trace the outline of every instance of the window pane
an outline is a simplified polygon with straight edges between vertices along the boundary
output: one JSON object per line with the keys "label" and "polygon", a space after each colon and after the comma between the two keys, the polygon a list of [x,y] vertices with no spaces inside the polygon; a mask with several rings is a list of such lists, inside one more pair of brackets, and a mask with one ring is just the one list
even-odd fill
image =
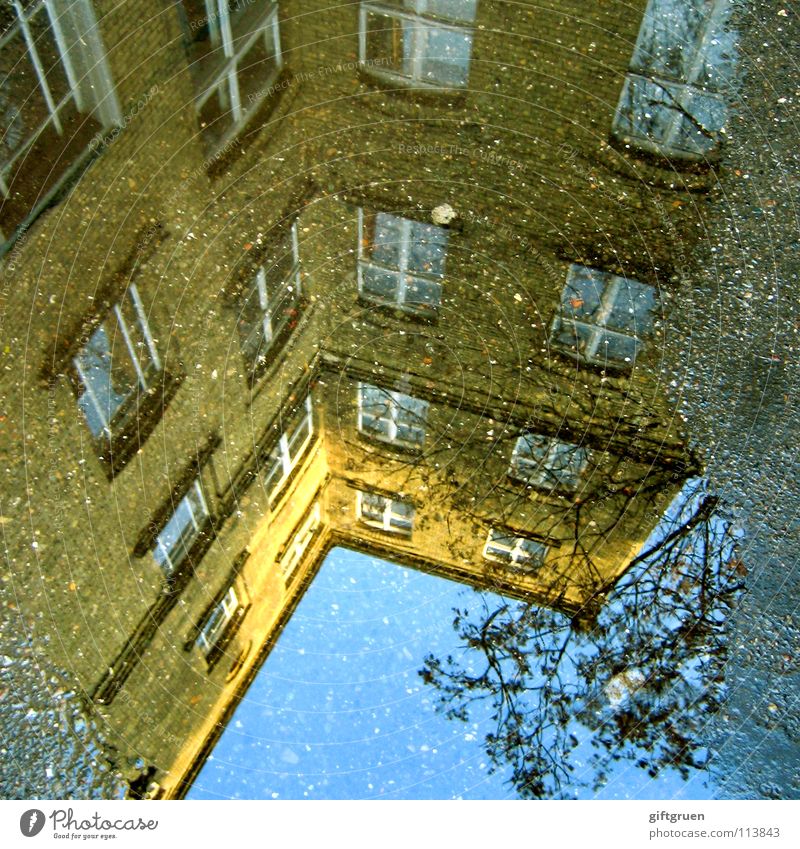
{"label": "window pane", "polygon": [[629,331],[631,335],[643,335],[652,329],[652,315],[655,305],[655,288],[630,279],[617,278],[616,292],[613,304],[605,322],[606,326],[616,330]]}
{"label": "window pane", "polygon": [[391,501],[391,525],[401,530],[411,530],[415,511],[412,503],[400,501]]}
{"label": "window pane", "polygon": [[261,301],[258,285],[254,284],[243,301],[237,321],[243,354],[250,363],[256,362],[258,358],[264,356],[272,337],[271,332],[267,333],[269,322],[265,328],[264,320],[265,314]]}
{"label": "window pane", "polygon": [[557,321],[551,340],[554,344],[562,348],[569,349],[582,356],[587,356],[592,348],[597,329],[592,326],[561,319]]}
{"label": "window pane", "polygon": [[288,441],[290,456],[292,462],[296,459],[298,454],[302,449],[304,443],[310,437],[312,430],[310,416],[305,414],[302,419],[297,423],[294,429],[289,436]]}
{"label": "window pane", "polygon": [[127,335],[142,373],[146,376],[156,368],[156,364],[153,360],[146,329],[139,312],[133,291],[129,291],[120,304],[120,312],[124,322]]}
{"label": "window pane", "polygon": [[569,269],[566,284],[562,293],[561,307],[563,316],[583,321],[591,322],[601,310],[602,298],[608,279],[608,275],[594,269],[573,263]]}
{"label": "window pane", "polygon": [[364,216],[365,243],[363,247],[365,256],[377,263],[390,268],[399,268],[404,226],[402,218],[386,213]]}
{"label": "window pane", "polygon": [[610,332],[600,332],[599,342],[593,358],[598,361],[621,362],[630,363],[634,362],[640,348],[640,344],[638,340],[632,337]]}
{"label": "window pane", "polygon": [[199,534],[198,528],[208,515],[203,501],[196,488],[196,483],[181,500],[167,523],[157,537],[154,555],[157,561],[165,570],[170,571],[177,567],[186,555]]}
{"label": "window pane", "polygon": [[[87,344],[76,357],[86,389],[79,398],[79,405],[86,415],[91,430],[96,435],[106,426],[110,424],[114,416],[137,387],[138,379],[129,357],[124,341],[116,326],[109,322],[97,328]],[[97,404],[95,409],[92,395]]]}
{"label": "window pane", "polygon": [[415,221],[410,221],[410,243],[408,247],[408,270],[415,272],[440,277],[444,276],[444,269],[448,232],[442,228]]}
{"label": "window pane", "polygon": [[369,11],[367,15],[366,32],[366,58],[373,60],[380,60],[382,68],[386,68],[395,73],[407,76],[411,76],[411,67],[406,58],[409,52],[408,46],[411,33],[408,21],[390,16]]}
{"label": "window pane", "polygon": [[399,273],[388,271],[366,264],[362,264],[362,291],[364,295],[372,296],[382,301],[395,302],[397,298],[397,291],[399,284]]}
{"label": "window pane", "polygon": [[385,508],[387,503],[387,499],[374,493],[361,492],[361,514],[362,518],[368,521],[372,521],[382,523]]}
{"label": "window pane", "polygon": [[734,35],[726,26],[730,8],[729,0],[650,0],[641,28],[639,38],[632,62],[632,69],[645,73],[715,88],[732,75],[736,52]]}
{"label": "window pane", "polygon": [[274,41],[271,25],[268,25],[263,34],[257,38],[245,55],[237,60],[237,65],[240,94],[243,109],[247,110],[255,102],[261,98],[265,88],[278,70],[274,47]]}
{"label": "window pane", "polygon": [[466,86],[468,77],[472,39],[471,33],[465,31],[445,29],[429,26],[426,33],[424,53],[422,57],[422,76],[426,81],[437,84],[457,87]]}
{"label": "window pane", "polygon": [[209,95],[199,110],[199,118],[201,128],[211,144],[217,143],[221,139],[231,126],[233,122],[232,108],[227,79],[223,79]]}
{"label": "window pane", "polygon": [[272,495],[275,489],[283,478],[284,468],[280,447],[276,446],[270,453],[265,467],[264,478],[264,486],[268,496]]}
{"label": "window pane", "polygon": [[515,447],[509,472],[512,476],[534,485],[570,489],[575,489],[579,482],[580,476],[588,459],[588,452],[583,448],[538,434],[526,434],[519,438]]}
{"label": "window pane", "polygon": [[433,281],[408,277],[406,284],[406,302],[410,304],[434,308],[438,307],[441,302],[442,285]]}

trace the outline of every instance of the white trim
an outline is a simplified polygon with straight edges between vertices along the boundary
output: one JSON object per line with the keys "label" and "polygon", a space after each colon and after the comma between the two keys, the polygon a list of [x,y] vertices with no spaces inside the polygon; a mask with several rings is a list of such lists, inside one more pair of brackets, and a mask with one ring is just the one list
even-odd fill
{"label": "white trim", "polygon": [[[506,564],[510,562],[517,565],[530,563],[537,566],[543,564],[549,548],[543,543],[537,540],[516,536],[512,533],[499,530],[495,528],[490,528],[482,554],[485,559]],[[538,561],[537,556],[526,551],[524,547],[526,543],[531,543],[541,549],[539,556],[542,562]],[[513,546],[500,541],[504,539],[513,541]],[[502,556],[495,552],[504,552],[508,554],[508,558]]]}
{"label": "white trim", "polygon": [[[211,653],[219,641],[227,626],[236,614],[240,604],[234,585],[231,584],[222,599],[210,612],[196,639],[195,644],[199,646],[201,650],[206,657]],[[221,610],[223,616],[215,622],[214,618],[216,613]],[[208,628],[214,622],[213,628]]]}
{"label": "white trim", "polygon": [[309,546],[313,540],[321,524],[321,507],[320,502],[316,502],[312,507],[308,516],[293,538],[286,552],[280,561],[281,569],[284,581],[288,581],[297,568]]}
{"label": "white trim", "polygon": [[[356,518],[363,524],[387,532],[403,535],[411,536],[415,511],[411,502],[382,495],[374,492],[358,490],[356,494]],[[381,500],[381,520],[376,520],[364,514],[364,500],[366,496]],[[412,508],[409,516],[395,511],[396,504],[403,504]]]}
{"label": "white trim", "polygon": [[[359,381],[357,388],[358,429],[362,434],[383,442],[420,448],[424,445],[425,435],[425,423],[429,406],[428,402],[398,391],[388,390],[378,386]],[[374,390],[381,393],[386,399],[387,415],[375,416],[368,414],[371,419],[386,423],[388,433],[384,435],[365,428],[364,423],[364,390]],[[399,425],[398,421],[401,413],[406,413],[415,420],[405,426],[421,433],[420,439],[411,440],[398,438]],[[412,410],[407,409],[402,405],[409,401],[421,406],[422,413],[418,414]]]}

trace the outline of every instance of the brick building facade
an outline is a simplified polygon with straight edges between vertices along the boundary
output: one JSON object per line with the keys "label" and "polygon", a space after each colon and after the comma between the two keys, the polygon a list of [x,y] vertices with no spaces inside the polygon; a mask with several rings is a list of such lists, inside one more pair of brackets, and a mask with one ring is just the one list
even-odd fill
{"label": "brick building facade", "polygon": [[[556,605],[588,618],[645,540],[678,485],[695,467],[678,433],[659,362],[665,312],[682,287],[681,253],[703,225],[703,194],[715,181],[718,95],[696,69],[676,68],[652,44],[655,16],[676,3],[643,3],[516,3],[458,0],[353,3],[141,0],[137,5],[49,0],[4,10],[4,74],[21,73],[21,92],[39,104],[49,137],[26,135],[27,111],[6,104],[2,288],[4,530],[21,625],[47,645],[107,724],[112,762],[133,782],[143,772],[166,796],[182,795],[331,546],[353,546],[451,578]],[[724,3],[699,4],[712,9],[693,30],[700,59]],[[637,110],[654,80],[671,95],[644,120]],[[37,148],[47,141],[51,161],[45,173]]]}

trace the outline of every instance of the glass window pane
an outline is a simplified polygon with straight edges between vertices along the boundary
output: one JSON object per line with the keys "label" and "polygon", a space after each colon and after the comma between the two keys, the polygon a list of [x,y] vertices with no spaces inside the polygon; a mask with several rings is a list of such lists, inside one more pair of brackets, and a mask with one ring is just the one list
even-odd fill
{"label": "glass window pane", "polygon": [[[21,29],[18,25],[15,31],[0,49],[0,78],[3,84],[0,94],[0,163],[7,163],[52,117]],[[57,105],[69,90],[65,74],[54,45],[52,34],[41,12],[34,18],[33,28],[39,55],[52,96]]]}
{"label": "glass window pane", "polygon": [[460,30],[441,29],[436,27],[428,26],[426,34],[424,53],[422,57],[422,79],[435,84],[457,87],[466,86],[468,77],[472,39],[471,33]]}
{"label": "glass window pane", "polygon": [[598,345],[594,355],[593,359],[599,362],[633,363],[640,348],[640,342],[632,337],[610,332],[601,332]]}
{"label": "glass window pane", "polygon": [[195,486],[181,499],[169,520],[156,538],[155,556],[160,565],[167,570],[176,568],[188,552],[192,544],[199,534],[199,528],[207,517],[204,503],[196,490]]}
{"label": "glass window pane", "polygon": [[247,360],[252,363],[265,353],[272,338],[271,331],[268,335],[269,321],[265,329],[264,319],[265,314],[261,304],[258,285],[254,284],[250,289],[247,295],[241,303],[241,308],[237,320],[237,324],[240,336],[242,350]]}
{"label": "glass window pane", "polygon": [[391,268],[399,268],[404,228],[404,220],[400,217],[385,213],[364,216],[364,233],[365,243],[363,247],[365,257],[370,259],[379,264]]}
{"label": "glass window pane", "polygon": [[407,266],[410,271],[440,277],[444,276],[444,268],[448,233],[443,228],[418,222],[413,220],[410,224],[410,242],[408,248],[408,261]]}
{"label": "glass window pane", "polygon": [[366,31],[366,58],[374,61],[379,59],[381,68],[385,68],[394,73],[410,77],[411,71],[410,64],[406,58],[409,52],[408,44],[411,36],[411,32],[408,21],[384,14],[379,14],[369,10],[367,14]]}
{"label": "glass window pane", "polygon": [[572,264],[569,269],[566,284],[562,293],[561,306],[563,316],[581,321],[592,322],[600,311],[602,304],[602,297],[608,281],[609,275],[592,268],[577,264]]}
{"label": "glass window pane", "polygon": [[562,348],[569,349],[585,357],[591,349],[597,332],[595,327],[558,318],[551,340],[556,345]]}
{"label": "glass window pane", "polygon": [[399,283],[399,273],[385,270],[366,264],[362,264],[362,294],[387,302],[396,302]]}
{"label": "glass window pane", "polygon": [[[116,326],[106,322],[97,328],[87,344],[76,357],[86,388],[79,401],[92,431],[96,436],[102,429],[98,415],[104,420],[102,425],[108,425],[127,399],[135,390],[138,384],[138,378],[132,364],[124,341]],[[96,400],[99,410],[94,409],[90,396]]]}
{"label": "glass window pane", "polygon": [[227,79],[223,79],[209,95],[199,110],[199,116],[200,126],[212,146],[218,143],[229,129],[233,122],[232,108]]}
{"label": "glass window pane", "polygon": [[617,278],[617,282],[613,305],[605,321],[605,325],[616,330],[629,331],[631,335],[643,335],[652,329],[652,315],[655,305],[655,288],[630,279]]}
{"label": "glass window pane", "polygon": [[267,26],[263,34],[256,39],[254,43],[244,55],[237,60],[237,67],[240,95],[242,106],[245,111],[263,96],[265,88],[274,77],[278,69],[274,47],[274,41],[271,24]]}
{"label": "glass window pane", "polygon": [[410,304],[433,308],[440,306],[442,289],[441,284],[433,281],[416,278],[408,277],[406,284],[406,294],[405,298],[406,302]]}

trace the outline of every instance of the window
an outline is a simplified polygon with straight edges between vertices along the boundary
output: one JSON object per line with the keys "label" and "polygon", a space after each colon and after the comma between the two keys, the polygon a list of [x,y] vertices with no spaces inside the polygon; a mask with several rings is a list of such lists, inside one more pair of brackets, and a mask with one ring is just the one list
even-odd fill
{"label": "window", "polygon": [[514,479],[542,488],[572,491],[577,488],[582,473],[588,461],[588,450],[584,448],[552,438],[529,432],[518,438],[512,456],[509,474]]}
{"label": "window", "polygon": [[264,478],[264,484],[268,498],[274,498],[278,493],[310,443],[313,435],[313,418],[311,398],[310,394],[306,399],[302,408],[301,417],[282,434],[278,442],[269,454],[265,467]]}
{"label": "window", "polygon": [[362,66],[374,73],[383,73],[399,81],[435,88],[461,88],[467,85],[472,44],[472,31],[468,25],[475,19],[477,0],[385,0],[385,2],[362,2],[360,10],[360,59]]}
{"label": "window", "polygon": [[156,538],[153,552],[156,562],[160,565],[167,577],[173,576],[197,540],[210,516],[201,487],[199,479],[195,479],[186,493],[180,500],[171,516]]}
{"label": "window", "polygon": [[365,383],[358,383],[358,428],[361,433],[385,442],[413,448],[421,448],[424,442],[428,402],[417,399],[403,393],[384,389]]}
{"label": "window", "polygon": [[508,531],[502,530],[490,529],[482,555],[487,559],[512,565],[525,570],[533,570],[543,565],[548,549],[542,542],[524,537],[519,537]]}
{"label": "window", "polygon": [[196,104],[202,128],[212,148],[220,147],[243,126],[265,96],[282,66],[277,3],[266,0],[180,0],[178,7],[182,20],[191,73],[197,92]]}
{"label": "window", "polygon": [[376,303],[395,306],[409,313],[434,314],[441,301],[442,288],[448,232],[443,228],[384,213],[369,215],[359,211],[359,244],[358,283],[360,296]]}
{"label": "window", "polygon": [[718,147],[719,133],[726,119],[726,106],[720,92],[732,74],[735,55],[734,34],[725,29],[731,7],[729,0],[650,0],[640,30],[630,67],[624,83],[612,130],[615,135],[639,147],[675,157],[701,158],[711,153]]}
{"label": "window", "polygon": [[231,586],[218,604],[214,607],[205,623],[202,627],[197,638],[196,643],[207,658],[212,654],[220,643],[226,631],[229,624],[240,610],[241,606],[234,587]]}
{"label": "window", "polygon": [[291,332],[296,325],[301,305],[301,276],[300,272],[297,224],[296,219],[286,231],[285,237],[277,248],[275,262],[258,267],[253,284],[247,293],[241,308],[238,321],[242,350],[254,373],[258,373],[266,362],[267,353],[281,337]]}
{"label": "window", "polygon": [[574,354],[583,361],[599,365],[626,368],[632,365],[642,346],[641,338],[652,332],[653,314],[656,303],[656,293],[654,288],[629,278],[621,277],[573,263],[570,267],[561,300],[560,311],[553,321],[550,340],[553,345]]}
{"label": "window", "polygon": [[97,328],[73,361],[81,387],[78,403],[94,436],[109,436],[135,403],[139,395],[154,386],[161,371],[160,360],[146,318],[144,309],[135,284],[130,284],[124,298],[115,306],[110,314]]}
{"label": "window", "polygon": [[356,514],[359,520],[364,524],[381,530],[410,536],[412,528],[414,513],[413,503],[386,497],[377,493],[358,491],[356,499]]}
{"label": "window", "polygon": [[90,0],[16,0],[0,7],[0,182],[0,243],[5,242],[24,221],[41,207],[73,163],[80,158],[97,132],[122,121]]}
{"label": "window", "polygon": [[313,505],[308,515],[299,527],[281,560],[281,568],[284,579],[287,583],[298,566],[320,527],[321,521],[321,508],[318,502]]}

